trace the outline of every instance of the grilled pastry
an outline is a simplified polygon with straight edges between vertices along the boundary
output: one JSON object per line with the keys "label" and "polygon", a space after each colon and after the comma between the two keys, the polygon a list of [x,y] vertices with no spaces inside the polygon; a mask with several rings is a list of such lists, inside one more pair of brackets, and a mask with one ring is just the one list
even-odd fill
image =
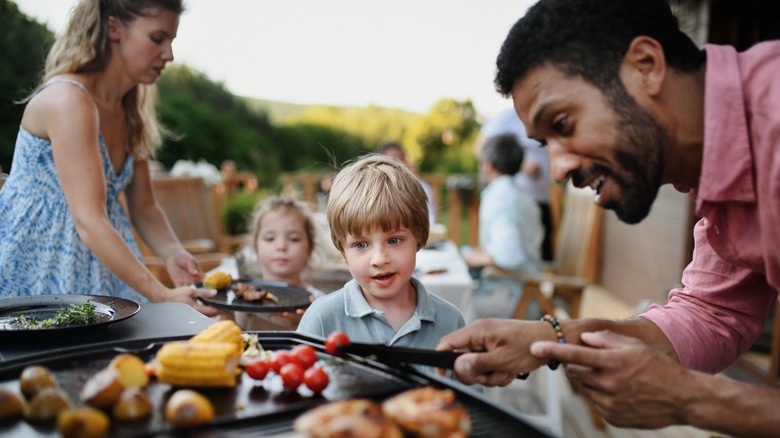
{"label": "grilled pastry", "polygon": [[294,431],[304,433],[313,438],[338,438],[343,437],[380,438],[403,438],[403,433],[397,425],[383,416],[381,407],[375,402],[365,399],[352,399],[332,402],[312,409],[296,419],[294,423]]}
{"label": "grilled pastry", "polygon": [[382,409],[385,416],[399,424],[402,428],[422,438],[440,438],[447,437],[452,438],[467,437],[471,429],[471,421],[467,410],[455,402],[455,395],[453,391],[448,389],[438,389],[431,387],[422,387],[406,391],[391,398],[382,403]]}

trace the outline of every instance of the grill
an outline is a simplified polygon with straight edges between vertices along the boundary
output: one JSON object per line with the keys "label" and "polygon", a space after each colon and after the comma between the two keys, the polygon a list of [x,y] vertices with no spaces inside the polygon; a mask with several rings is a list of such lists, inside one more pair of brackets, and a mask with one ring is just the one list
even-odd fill
{"label": "grill", "polygon": [[[289,433],[296,417],[306,410],[331,400],[362,397],[381,401],[404,390],[425,385],[452,389],[456,394],[458,402],[468,410],[472,420],[472,437],[548,437],[547,433],[528,423],[515,413],[500,406],[473,389],[447,378],[421,372],[409,367],[395,367],[371,361],[357,362],[333,358],[324,352],[323,341],[292,332],[252,332],[257,334],[261,344],[267,350],[289,349],[301,343],[312,345],[325,365],[332,382],[320,396],[304,395],[305,391],[283,392],[278,377],[257,383],[244,374],[235,389],[204,389],[198,390],[212,400],[216,413],[215,421],[206,426],[183,430],[173,430],[162,418],[163,405],[173,391],[170,386],[153,380],[146,389],[155,406],[152,417],[143,421],[128,423],[113,421],[109,437],[163,437],[172,436],[227,437],[264,436]],[[171,337],[155,341],[128,341],[109,346],[102,345],[31,361],[17,362],[13,366],[0,369],[0,385],[18,390],[18,377],[25,366],[35,364],[45,365],[52,370],[63,388],[77,404],[80,389],[89,377],[102,368],[119,352],[132,352],[146,361],[151,360],[158,349]],[[0,435],[11,437],[58,437],[54,424],[29,424],[24,420],[0,423]]]}

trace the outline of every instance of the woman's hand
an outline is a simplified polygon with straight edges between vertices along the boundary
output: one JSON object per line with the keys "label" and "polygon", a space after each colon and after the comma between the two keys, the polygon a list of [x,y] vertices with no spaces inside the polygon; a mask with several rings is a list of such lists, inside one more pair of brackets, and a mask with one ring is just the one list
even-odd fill
{"label": "woman's hand", "polygon": [[199,289],[187,286],[183,287],[178,287],[173,289],[169,289],[163,301],[168,302],[182,302],[188,304],[196,310],[205,315],[211,317],[215,316],[221,313],[220,310],[210,306],[202,304],[197,301],[197,298],[202,297],[210,298],[216,295],[218,291],[211,289]]}
{"label": "woman's hand", "polygon": [[186,250],[182,249],[165,258],[166,266],[169,276],[176,287],[187,286],[198,282],[203,279],[203,273],[194,256]]}

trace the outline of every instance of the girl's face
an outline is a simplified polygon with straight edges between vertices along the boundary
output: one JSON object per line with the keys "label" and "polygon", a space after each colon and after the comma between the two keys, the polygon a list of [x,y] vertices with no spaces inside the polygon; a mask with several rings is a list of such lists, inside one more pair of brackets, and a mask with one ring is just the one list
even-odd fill
{"label": "girl's face", "polygon": [[264,279],[282,281],[296,284],[301,282],[300,276],[308,261],[312,251],[312,245],[306,232],[304,220],[298,212],[282,210],[268,212],[260,222],[260,227],[255,244],[259,262],[262,268]]}
{"label": "girl's face", "polygon": [[119,60],[132,82],[148,84],[154,83],[161,74],[167,63],[173,61],[173,54],[172,43],[176,36],[179,22],[179,15],[173,11],[162,9],[158,13],[148,16],[140,16],[125,24],[113,17],[109,18],[108,34],[113,44],[112,48],[114,52],[113,56]]}
{"label": "girl's face", "polygon": [[389,303],[403,299],[414,293],[410,280],[416,264],[417,242],[412,232],[406,226],[396,230],[385,231],[379,230],[374,230],[358,236],[347,234],[345,241],[344,255],[351,273],[359,284],[369,304],[376,307],[378,303]]}

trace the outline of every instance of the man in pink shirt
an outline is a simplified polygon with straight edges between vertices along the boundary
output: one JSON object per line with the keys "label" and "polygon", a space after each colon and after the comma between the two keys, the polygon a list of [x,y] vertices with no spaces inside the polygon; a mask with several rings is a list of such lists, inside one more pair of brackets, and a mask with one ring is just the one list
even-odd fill
{"label": "man in pink shirt", "polygon": [[700,220],[694,228],[695,248],[692,261],[683,274],[683,288],[671,291],[667,305],[651,307],[646,313],[625,321],[591,319],[559,321],[482,320],[444,337],[437,348],[485,351],[461,355],[456,364],[456,374],[463,382],[505,386],[518,374],[547,364],[566,363],[568,376],[581,382],[584,390],[607,421],[618,426],[657,428],[679,423],[736,435],[777,436],[780,430],[780,391],[712,376],[736,360],[757,339],[780,288],[780,73],[780,42],[763,43],[740,55],[732,47],[708,46],[702,51],[680,30],[668,4],[662,0],[541,0],[512,28],[498,56],[496,84],[501,94],[510,96],[530,135],[548,146],[553,177],[560,182],[570,178],[576,186],[591,186],[595,191],[594,201],[630,224],[645,219],[662,183],[691,194]]}

